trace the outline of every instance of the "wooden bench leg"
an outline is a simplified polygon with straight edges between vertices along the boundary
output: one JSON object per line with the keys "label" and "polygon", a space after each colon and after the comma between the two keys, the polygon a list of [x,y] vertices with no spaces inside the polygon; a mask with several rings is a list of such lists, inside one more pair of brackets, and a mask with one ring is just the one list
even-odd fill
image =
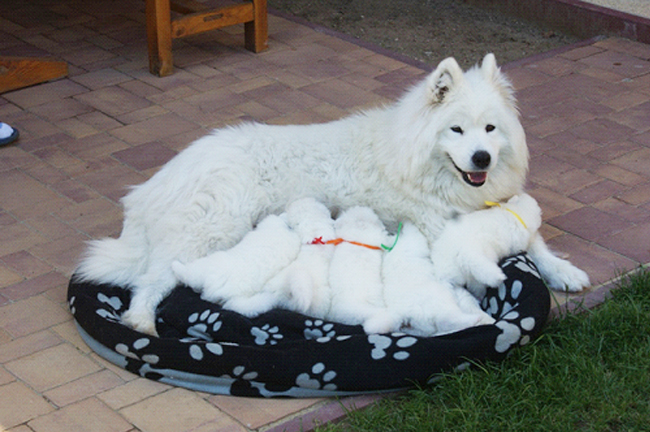
{"label": "wooden bench leg", "polygon": [[147,37],[148,39],[149,64],[150,72],[161,77],[173,74],[172,44],[171,25],[170,0],[146,0]]}
{"label": "wooden bench leg", "polygon": [[256,53],[260,52],[268,48],[268,23],[267,0],[253,0],[254,12],[254,20],[244,24],[245,30],[245,48]]}

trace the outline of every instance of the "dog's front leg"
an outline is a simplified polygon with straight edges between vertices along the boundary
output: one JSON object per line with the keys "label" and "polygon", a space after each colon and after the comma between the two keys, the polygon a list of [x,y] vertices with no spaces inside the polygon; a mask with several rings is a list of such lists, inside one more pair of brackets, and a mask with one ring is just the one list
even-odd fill
{"label": "dog's front leg", "polygon": [[558,291],[577,292],[590,285],[589,277],[586,273],[578,268],[568,261],[557,257],[548,247],[541,236],[537,234],[528,251],[530,257],[536,265],[540,272],[543,278],[551,288]]}

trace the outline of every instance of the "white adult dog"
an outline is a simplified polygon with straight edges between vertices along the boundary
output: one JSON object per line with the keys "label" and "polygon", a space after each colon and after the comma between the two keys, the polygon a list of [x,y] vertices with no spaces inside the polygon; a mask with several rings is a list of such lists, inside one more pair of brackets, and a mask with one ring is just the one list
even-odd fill
{"label": "white adult dog", "polygon": [[433,244],[431,254],[437,279],[458,287],[466,287],[476,298],[481,299],[485,296],[486,288],[498,286],[507,278],[497,263],[502,259],[519,252],[527,251],[539,237],[538,231],[542,223],[541,210],[535,199],[526,193],[513,197],[503,204],[492,203],[490,208],[462,215],[448,223],[438,238]]}
{"label": "white adult dog", "polygon": [[[178,282],[171,269],[172,261],[189,262],[218,250],[231,248],[266,215],[279,212],[290,202],[310,195],[334,210],[360,206],[369,206],[393,229],[398,221],[412,221],[432,243],[447,221],[455,216],[482,208],[486,200],[503,201],[522,191],[528,167],[528,154],[524,131],[519,121],[512,88],[497,66],[494,56],[488,53],[481,65],[464,73],[452,57],[442,61],[434,71],[393,105],[368,111],[329,123],[300,126],[280,126],[248,124],[222,129],[196,141],[168,163],[150,179],[123,198],[125,221],[119,239],[104,239],[92,242],[77,271],[81,279],[130,287],[133,292],[131,305],[121,318],[125,323],[142,332],[155,334],[155,308]],[[552,254],[539,236],[528,251],[551,287],[562,290],[576,291],[589,284],[587,274]]]}

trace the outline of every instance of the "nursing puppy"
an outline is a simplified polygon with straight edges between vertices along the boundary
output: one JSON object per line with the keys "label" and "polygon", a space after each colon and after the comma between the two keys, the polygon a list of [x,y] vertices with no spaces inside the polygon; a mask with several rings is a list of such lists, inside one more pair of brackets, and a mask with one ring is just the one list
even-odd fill
{"label": "nursing puppy", "polygon": [[494,205],[490,208],[463,215],[454,220],[448,222],[445,228],[432,247],[432,258],[437,279],[459,287],[465,287],[478,299],[483,299],[487,287],[497,287],[507,278],[497,263],[502,259],[516,253],[529,250],[539,236],[538,231],[541,225],[541,210],[535,199],[526,193],[513,197],[505,203]]}
{"label": "nursing puppy", "polygon": [[[145,183],[132,189],[122,200],[125,216],[122,233],[118,239],[108,238],[91,242],[76,272],[76,278],[128,287],[134,292],[129,308],[122,317],[124,323],[142,332],[155,334],[155,311],[157,304],[179,283],[170,266],[173,261],[190,262],[215,252],[233,247],[266,215],[280,213],[288,203],[307,196],[313,196],[332,210],[344,210],[354,206],[369,206],[393,230],[399,221],[411,221],[423,232],[430,244],[437,238],[446,221],[456,216],[483,208],[485,200],[503,201],[522,191],[528,167],[528,154],[524,131],[519,121],[512,87],[497,66],[494,55],[488,54],[482,64],[464,73],[452,57],[442,61],[434,71],[392,105],[367,111],[329,123],[298,126],[279,126],[248,123],[218,130],[196,141],[170,161]],[[569,263],[554,256],[538,235],[528,252],[552,288],[576,291],[589,284],[587,275]]]}
{"label": "nursing puppy", "polygon": [[495,320],[479,308],[476,298],[467,299],[472,296],[461,288],[457,288],[436,278],[427,241],[423,234],[412,223],[405,223],[393,248],[384,255],[382,271],[385,304],[388,309],[399,317],[398,325],[393,331],[401,331],[421,336],[431,336],[444,334],[483,324],[492,324]]}
{"label": "nursing puppy", "polygon": [[382,268],[383,252],[380,245],[388,241],[388,234],[378,216],[369,207],[353,207],[344,212],[335,220],[335,228],[337,239],[344,240],[335,247],[329,270],[329,283],[331,290],[331,305],[325,319],[351,325],[362,324],[366,333],[385,333],[396,329],[398,317],[386,308],[383,296]]}
{"label": "nursing puppy", "polygon": [[[289,204],[283,214],[288,224],[300,239],[300,247],[296,258],[263,285],[255,295],[247,295],[233,291],[225,306],[246,316],[254,316],[278,307],[322,318],[329,312],[331,300],[331,291],[329,285],[329,268],[335,244],[323,244],[328,240],[335,239],[334,223],[329,210],[321,203],[312,198],[304,198]],[[260,264],[263,260],[248,260],[249,268]],[[269,251],[269,259],[273,260],[274,251]]]}
{"label": "nursing puppy", "polygon": [[259,223],[257,227],[244,236],[240,243],[227,250],[214,252],[208,256],[186,263],[174,260],[172,267],[175,278],[201,293],[201,299],[217,303],[222,302],[226,308],[233,308],[230,302],[240,297],[251,297],[259,293],[266,282],[295,260],[300,248],[300,238],[287,224],[282,216],[269,215]]}

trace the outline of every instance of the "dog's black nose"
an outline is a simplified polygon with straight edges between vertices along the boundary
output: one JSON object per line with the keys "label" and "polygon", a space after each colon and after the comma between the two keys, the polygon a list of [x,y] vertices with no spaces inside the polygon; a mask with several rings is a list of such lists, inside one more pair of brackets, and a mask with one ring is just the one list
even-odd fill
{"label": "dog's black nose", "polygon": [[487,168],[490,164],[491,160],[491,155],[486,151],[482,150],[474,153],[472,157],[472,162],[477,169],[483,169]]}

